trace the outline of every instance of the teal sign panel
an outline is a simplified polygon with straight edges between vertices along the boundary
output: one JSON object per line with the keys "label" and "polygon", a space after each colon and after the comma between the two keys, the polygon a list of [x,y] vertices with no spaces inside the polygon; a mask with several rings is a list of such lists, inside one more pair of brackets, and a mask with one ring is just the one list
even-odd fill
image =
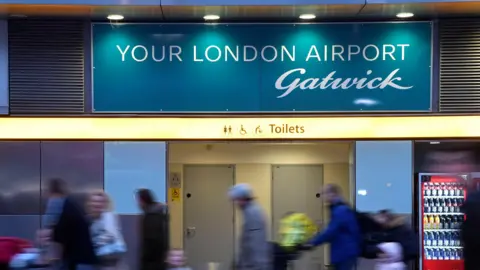
{"label": "teal sign panel", "polygon": [[115,26],[108,24],[92,24],[93,108],[95,112],[170,113],[275,112],[375,112],[431,111],[432,43],[432,26],[430,22],[384,23],[288,24],[126,24]]}

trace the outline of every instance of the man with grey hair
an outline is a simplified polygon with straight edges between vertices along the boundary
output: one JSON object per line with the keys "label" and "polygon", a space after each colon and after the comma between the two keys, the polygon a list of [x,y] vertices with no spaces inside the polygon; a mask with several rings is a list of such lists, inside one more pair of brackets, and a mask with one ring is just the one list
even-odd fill
{"label": "man with grey hair", "polygon": [[247,184],[238,184],[229,189],[229,196],[230,198],[243,214],[243,224],[238,249],[237,259],[235,263],[235,270],[269,270],[271,267],[271,258],[270,245],[267,238],[267,228],[265,216],[263,211],[254,198],[252,188]]}

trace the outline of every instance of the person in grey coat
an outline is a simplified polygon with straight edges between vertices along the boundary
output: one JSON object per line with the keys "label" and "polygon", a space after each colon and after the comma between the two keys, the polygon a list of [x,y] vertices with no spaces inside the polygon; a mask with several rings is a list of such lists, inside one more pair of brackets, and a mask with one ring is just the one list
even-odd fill
{"label": "person in grey coat", "polygon": [[266,219],[263,211],[257,202],[255,201],[251,187],[247,184],[238,184],[229,189],[229,198],[233,201],[243,214],[243,225],[242,227],[238,250],[237,259],[235,263],[235,270],[269,270],[271,267],[271,256],[270,245],[268,241]]}

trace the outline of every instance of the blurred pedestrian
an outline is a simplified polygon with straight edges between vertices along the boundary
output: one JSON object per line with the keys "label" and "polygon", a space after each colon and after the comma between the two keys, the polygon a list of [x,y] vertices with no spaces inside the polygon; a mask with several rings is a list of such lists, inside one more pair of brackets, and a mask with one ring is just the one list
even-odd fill
{"label": "blurred pedestrian", "polygon": [[323,188],[322,195],[325,201],[329,205],[330,211],[330,222],[325,230],[319,233],[304,245],[299,247],[301,249],[310,249],[325,243],[331,243],[330,261],[334,265],[334,270],[351,270],[355,267],[357,259],[361,252],[362,238],[355,211],[349,206],[345,202],[341,195],[341,189],[337,185],[329,184]]}
{"label": "blurred pedestrian", "polygon": [[402,261],[403,253],[402,246],[397,242],[384,242],[377,245],[379,252],[376,259],[375,270],[406,270],[406,264]]}
{"label": "blurred pedestrian", "polygon": [[62,269],[75,270],[89,270],[94,269],[97,263],[97,259],[94,250],[90,230],[90,223],[82,206],[73,198],[67,194],[65,182],[61,179],[53,179],[49,181],[48,189],[50,194],[63,198],[62,210],[55,225],[53,226],[51,240],[61,245],[61,259]]}
{"label": "blurred pedestrian", "polygon": [[125,270],[126,266],[124,263],[124,255],[127,250],[121,231],[121,227],[117,216],[114,212],[112,203],[108,195],[103,190],[100,190],[90,193],[87,204],[88,213],[92,221],[90,229],[96,254],[99,260],[100,270]]}
{"label": "blurred pedestrian", "polygon": [[171,270],[191,270],[191,269],[188,265],[186,255],[185,257],[185,252],[181,249],[173,249],[169,251],[167,258],[168,269]]}
{"label": "blurred pedestrian", "polygon": [[144,213],[141,221],[140,242],[141,240],[140,251],[140,270],[165,270],[167,267],[166,261],[169,248],[169,217],[167,205],[155,201],[155,198],[151,190],[146,189],[139,189],[136,194],[137,202]]}
{"label": "blurred pedestrian", "polygon": [[480,265],[480,218],[480,192],[472,182],[468,188],[466,200],[462,207],[462,212],[466,215],[466,219],[464,221],[461,226],[461,237],[463,248],[464,266],[464,270],[475,270],[479,269]]}
{"label": "blurred pedestrian", "polygon": [[62,179],[52,179],[49,185],[47,192],[47,199],[45,212],[42,218],[42,227],[37,234],[37,239],[40,243],[43,249],[42,258],[45,263],[52,263],[58,259],[62,252],[61,245],[51,241],[52,233],[53,229],[57,223],[63,210],[64,204],[65,199],[67,195],[65,184]]}
{"label": "blurred pedestrian", "polygon": [[229,197],[241,211],[243,216],[243,226],[242,226],[238,253],[235,265],[235,270],[266,270],[271,269],[271,262],[272,258],[271,245],[268,241],[266,219],[263,211],[254,198],[252,188],[247,184],[238,184],[229,189]]}
{"label": "blurred pedestrian", "polygon": [[52,179],[49,186],[48,192],[48,196],[45,213],[42,220],[42,226],[47,229],[53,228],[56,224],[62,212],[65,199],[67,195],[66,187],[64,182],[60,179]]}
{"label": "blurred pedestrian", "polygon": [[[382,225],[382,229],[379,233],[378,239],[381,243],[379,244],[388,243],[395,243],[399,244],[401,248],[400,252],[401,252],[400,256],[393,254],[394,258],[389,258],[391,262],[396,260],[395,258],[399,258],[399,262],[403,262],[406,266],[409,261],[415,260],[419,255],[419,247],[418,238],[411,227],[406,224],[406,218],[400,215],[394,213],[389,210],[382,210],[375,216],[375,220]],[[389,259],[386,253],[380,248],[380,254],[383,259]],[[396,248],[392,248],[394,251]]]}

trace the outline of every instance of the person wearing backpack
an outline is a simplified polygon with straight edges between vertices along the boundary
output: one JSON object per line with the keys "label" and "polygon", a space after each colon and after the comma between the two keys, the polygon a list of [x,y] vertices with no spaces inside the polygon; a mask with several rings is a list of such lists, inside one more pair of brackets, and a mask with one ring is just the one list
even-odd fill
{"label": "person wearing backpack", "polygon": [[[375,214],[375,219],[378,223],[382,225],[383,229],[380,233],[379,240],[381,240],[380,245],[385,243],[398,243],[401,247],[401,251],[400,261],[406,264],[410,261],[416,259],[419,254],[419,249],[418,238],[414,231],[405,223],[405,218],[399,215],[394,214],[389,210],[380,210],[376,216]],[[380,246],[380,257],[387,257],[384,253]]]}
{"label": "person wearing backpack", "polygon": [[323,198],[330,208],[330,222],[325,230],[319,233],[305,244],[299,246],[299,250],[308,250],[325,243],[331,243],[330,260],[336,270],[351,270],[355,267],[357,259],[361,252],[361,243],[362,239],[360,229],[357,220],[355,211],[345,203],[341,195],[341,189],[337,185],[329,184],[324,187],[322,194]]}
{"label": "person wearing backpack", "polygon": [[414,259],[418,256],[418,244],[416,234],[405,223],[405,218],[399,215],[395,215],[389,210],[382,210],[372,217],[380,227],[376,228],[366,234],[368,238],[364,236],[364,240],[368,240],[363,245],[364,251],[362,252],[362,256],[369,259],[373,259],[376,261],[376,265],[375,269],[382,270],[402,270],[406,269],[408,262]]}

